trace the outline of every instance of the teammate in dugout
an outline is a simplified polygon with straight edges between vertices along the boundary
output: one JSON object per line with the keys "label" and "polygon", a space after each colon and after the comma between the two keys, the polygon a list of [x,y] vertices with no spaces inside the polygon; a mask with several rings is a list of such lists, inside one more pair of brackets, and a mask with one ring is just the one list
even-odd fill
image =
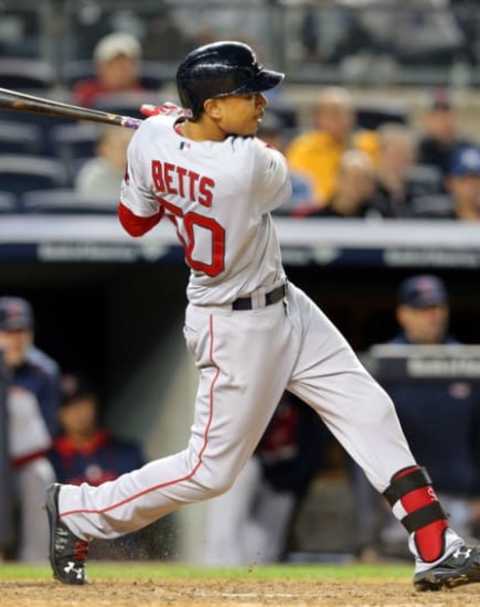
{"label": "teammate in dugout", "polygon": [[385,496],[410,535],[409,547],[415,558],[414,584],[419,591],[480,581],[480,547],[470,547],[451,529],[425,470],[415,463],[390,399],[362,366],[344,338],[307,295],[287,280],[282,264],[276,230],[270,212],[290,198],[287,163],[281,154],[254,137],[268,101],[262,93],[278,85],[285,75],[263,68],[248,45],[236,42],[218,42],[193,50],[178,67],[177,82],[180,101],[189,112],[174,112],[169,105],[140,125],[128,148],[128,170],[121,188],[120,221],[129,234],[138,237],[151,230],[165,215],[175,226],[191,271],[184,331],[187,347],[194,357],[200,374],[191,438],[186,449],[99,486],[52,485],[47,492],[47,511],[51,527],[50,559],[55,577],[68,585],[85,583],[85,559],[89,543],[93,538],[112,539],[141,528],[180,507],[221,494],[229,488],[258,443],[285,388],[312,406],[364,472],[374,487]]}

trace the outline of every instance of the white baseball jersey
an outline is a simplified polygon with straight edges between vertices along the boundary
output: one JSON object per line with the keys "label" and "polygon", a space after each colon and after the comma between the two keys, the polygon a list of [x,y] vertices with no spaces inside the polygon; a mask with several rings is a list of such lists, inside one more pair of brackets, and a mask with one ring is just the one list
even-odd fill
{"label": "white baseball jersey", "polygon": [[281,153],[268,147],[257,138],[229,137],[221,142],[206,141],[198,142],[184,138],[175,129],[176,116],[156,116],[144,121],[132,139],[128,149],[128,170],[122,185],[121,202],[137,216],[149,217],[162,212],[174,223],[180,240],[184,247],[186,262],[192,269],[187,294],[190,301],[198,305],[224,304],[259,290],[270,291],[285,280],[277,235],[269,212],[289,199],[291,190],[286,161]]}

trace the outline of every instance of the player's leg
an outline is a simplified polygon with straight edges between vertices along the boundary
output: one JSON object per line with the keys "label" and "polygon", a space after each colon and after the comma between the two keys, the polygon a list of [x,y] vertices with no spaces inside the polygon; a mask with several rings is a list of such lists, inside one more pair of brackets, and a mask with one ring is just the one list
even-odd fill
{"label": "player's leg", "polygon": [[249,564],[250,546],[249,529],[253,511],[253,507],[263,481],[261,465],[257,457],[252,456],[241,471],[232,487],[222,495],[214,498],[208,502],[206,515],[205,534],[204,563],[208,565],[225,566],[240,566]]}
{"label": "player's leg", "polygon": [[219,495],[229,488],[258,443],[284,390],[294,364],[294,353],[289,350],[291,327],[285,320],[285,307],[280,303],[251,311],[232,311],[188,306],[185,332],[188,346],[194,355],[200,375],[192,432],[188,447],[180,453],[154,461],[139,469],[96,487],[84,484],[79,487],[67,485],[61,487],[58,499],[58,509],[61,522],[79,540],[96,538],[111,539],[143,527],[183,505]]}
{"label": "player's leg", "polygon": [[302,348],[288,388],[314,408],[355,461],[362,467],[373,486],[387,497],[395,516],[401,521],[410,534],[410,549],[416,557],[416,584],[421,587],[424,572],[433,568],[450,555],[457,555],[454,565],[458,570],[469,566],[468,558],[475,570],[470,577],[480,576],[479,554],[462,552],[463,540],[448,526],[447,519],[432,488],[428,476],[416,463],[401,428],[392,402],[385,392],[365,370],[342,335],[306,295],[292,286],[289,309],[293,322],[301,325],[303,332]]}

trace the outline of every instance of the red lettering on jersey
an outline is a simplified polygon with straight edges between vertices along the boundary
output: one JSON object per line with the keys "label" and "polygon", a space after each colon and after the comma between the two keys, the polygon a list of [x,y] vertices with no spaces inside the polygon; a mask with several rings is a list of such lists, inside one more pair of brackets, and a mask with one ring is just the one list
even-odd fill
{"label": "red lettering on jersey", "polygon": [[164,180],[166,187],[167,193],[174,195],[178,194],[177,190],[175,190],[172,184],[173,178],[174,177],[170,174],[175,170],[176,166],[170,163],[164,162]]}
{"label": "red lettering on jersey", "polygon": [[151,166],[152,173],[152,177],[156,190],[163,193],[165,192],[165,187],[163,179],[163,170],[162,163],[157,160],[153,160]]}
{"label": "red lettering on jersey", "polygon": [[190,170],[188,173],[190,180],[190,198],[191,202],[195,202],[196,200],[196,193],[195,189],[196,183],[200,177],[200,175],[199,174],[195,172]]}
{"label": "red lettering on jersey", "polygon": [[157,160],[153,160],[151,164],[152,177],[156,193],[168,193],[174,195],[178,195],[183,198],[189,197],[191,202],[197,202],[203,206],[207,207],[211,207],[213,202],[213,190],[215,186],[215,181],[207,176],[202,176],[196,172],[174,164]]}
{"label": "red lettering on jersey", "polygon": [[176,168],[178,176],[178,186],[179,194],[181,197],[185,197],[184,188],[184,183],[183,179],[187,173],[186,169],[180,166],[177,166]]}
{"label": "red lettering on jersey", "polygon": [[198,203],[206,207],[211,207],[213,199],[213,192],[211,191],[215,186],[215,182],[213,179],[203,176],[200,181],[199,188],[200,195],[198,197]]}

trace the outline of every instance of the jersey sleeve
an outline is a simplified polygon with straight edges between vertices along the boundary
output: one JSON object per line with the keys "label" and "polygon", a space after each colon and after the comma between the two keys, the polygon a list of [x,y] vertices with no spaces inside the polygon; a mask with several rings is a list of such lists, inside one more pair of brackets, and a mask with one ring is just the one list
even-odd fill
{"label": "jersey sleeve", "polygon": [[253,139],[253,180],[252,184],[253,190],[253,197],[263,212],[267,212],[281,206],[290,200],[292,190],[287,163],[285,157],[278,151],[268,146],[259,139]]}
{"label": "jersey sleeve", "polygon": [[138,217],[150,217],[159,213],[160,207],[152,191],[149,176],[149,168],[150,164],[145,152],[148,147],[148,141],[144,133],[149,125],[143,124],[134,135],[129,144],[127,152],[127,166],[124,178],[121,187],[120,200],[121,204]]}

